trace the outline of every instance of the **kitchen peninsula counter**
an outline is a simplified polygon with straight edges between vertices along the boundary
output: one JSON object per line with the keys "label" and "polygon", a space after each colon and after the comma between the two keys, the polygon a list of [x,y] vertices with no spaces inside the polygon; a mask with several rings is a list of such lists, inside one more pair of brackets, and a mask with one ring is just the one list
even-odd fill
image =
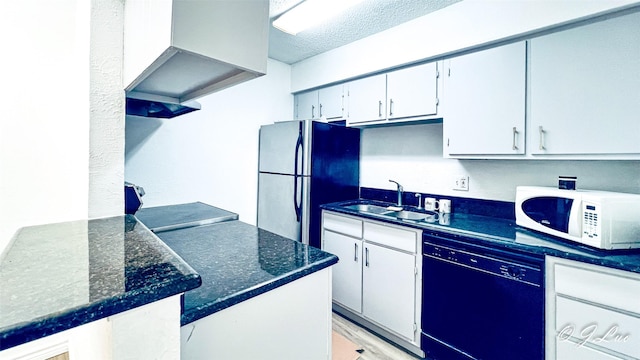
{"label": "kitchen peninsula counter", "polygon": [[181,324],[185,325],[214,313],[262,294],[333,265],[339,260],[336,256],[245,223],[240,221],[227,221],[214,224],[158,233],[159,237],[199,273],[202,278],[202,287],[185,292]]}
{"label": "kitchen peninsula counter", "polygon": [[114,217],[26,227],[19,230],[11,243],[0,258],[0,350],[6,349],[159,301],[198,287],[201,283],[200,276],[132,215]]}
{"label": "kitchen peninsula counter", "polygon": [[296,359],[301,356],[313,360],[331,358],[331,267],[339,261],[336,256],[237,220],[232,220],[156,233],[158,237],[195,269],[202,278],[202,286],[186,292],[183,296],[181,323],[181,357],[185,359],[238,358],[240,353],[242,358]]}

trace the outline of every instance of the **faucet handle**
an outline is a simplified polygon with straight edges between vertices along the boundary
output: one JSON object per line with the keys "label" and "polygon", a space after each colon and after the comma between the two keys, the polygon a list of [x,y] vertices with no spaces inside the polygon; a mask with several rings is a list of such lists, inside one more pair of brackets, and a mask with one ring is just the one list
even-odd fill
{"label": "faucet handle", "polygon": [[417,208],[420,209],[422,208],[422,194],[420,193],[416,193],[415,196],[416,197],[418,198],[418,204]]}

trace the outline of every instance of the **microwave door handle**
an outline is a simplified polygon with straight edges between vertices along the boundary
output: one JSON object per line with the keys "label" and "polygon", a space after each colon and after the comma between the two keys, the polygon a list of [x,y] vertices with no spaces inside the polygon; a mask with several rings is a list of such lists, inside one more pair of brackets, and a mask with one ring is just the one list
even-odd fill
{"label": "microwave door handle", "polygon": [[582,203],[581,199],[573,199],[570,211],[568,234],[579,238],[583,237],[582,236]]}

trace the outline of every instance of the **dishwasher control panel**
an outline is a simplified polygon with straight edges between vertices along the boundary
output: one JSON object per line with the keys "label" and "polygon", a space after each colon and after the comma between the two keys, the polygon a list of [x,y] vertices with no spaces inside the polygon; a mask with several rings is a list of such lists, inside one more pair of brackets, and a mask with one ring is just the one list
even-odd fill
{"label": "dishwasher control panel", "polygon": [[537,285],[541,284],[543,280],[543,272],[539,267],[535,267],[520,263],[515,259],[505,259],[484,254],[478,254],[465,250],[456,249],[451,247],[442,245],[425,242],[423,245],[423,255],[429,257],[456,264],[476,270],[511,279]]}

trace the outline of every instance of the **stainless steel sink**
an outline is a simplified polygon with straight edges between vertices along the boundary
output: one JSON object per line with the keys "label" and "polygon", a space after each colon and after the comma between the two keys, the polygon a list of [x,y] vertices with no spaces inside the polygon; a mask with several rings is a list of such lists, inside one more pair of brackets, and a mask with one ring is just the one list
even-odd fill
{"label": "stainless steel sink", "polygon": [[425,219],[431,215],[428,214],[404,210],[402,211],[395,212],[392,214],[388,214],[389,216],[393,216],[400,219],[411,220],[421,220]]}
{"label": "stainless steel sink", "polygon": [[353,204],[355,205],[350,205],[344,206],[345,208],[357,211],[370,213],[382,215],[383,214],[387,214],[395,212],[393,211],[392,211],[386,208],[386,207],[368,204]]}
{"label": "stainless steel sink", "polygon": [[392,218],[406,220],[411,220],[418,221],[426,219],[429,217],[434,215],[436,213],[424,213],[407,210],[403,210],[399,211],[392,210],[387,207],[383,206],[368,204],[354,204],[344,206],[345,208],[361,212],[383,216],[388,218]]}

